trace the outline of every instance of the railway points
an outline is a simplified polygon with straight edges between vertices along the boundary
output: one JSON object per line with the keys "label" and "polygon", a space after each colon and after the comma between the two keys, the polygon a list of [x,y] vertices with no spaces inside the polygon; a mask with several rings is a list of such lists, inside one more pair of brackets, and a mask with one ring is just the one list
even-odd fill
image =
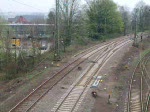
{"label": "railway points", "polygon": [[140,1],[136,0],[134,4],[130,6],[130,2],[125,3],[130,7],[127,8],[124,3],[114,0],[60,0],[38,1],[34,0],[21,2],[17,0],[5,0],[1,3],[0,16],[0,102],[0,112],[100,112],[150,112],[150,49],[149,51],[150,45],[150,2],[144,0]]}
{"label": "railway points", "polygon": [[[97,69],[98,69],[97,67],[101,66],[101,65],[104,61],[105,60],[111,56],[115,51],[125,44],[126,44],[131,41],[125,39],[121,41],[119,40],[114,42],[110,42],[110,43],[100,47],[96,48],[93,48],[96,50],[91,49],[92,52],[88,51],[86,55],[83,52],[80,57],[76,59],[71,63],[66,66],[66,67],[61,70],[51,78],[45,82],[37,88],[17,105],[11,110],[9,111],[12,112],[18,110],[24,111],[28,111],[32,109],[41,98],[52,88],[64,77],[69,73],[77,66],[85,60],[93,55],[100,53],[102,55],[95,56],[100,60],[97,60],[99,64],[99,65],[92,63],[94,68]],[[86,85],[90,82],[91,78],[91,76],[87,76],[89,77],[85,77],[84,80],[79,83],[79,85]],[[54,81],[54,78],[58,80],[59,81]],[[83,91],[86,88],[82,88]],[[116,46],[115,49],[114,48],[113,50],[114,46]],[[28,103],[30,100],[30,104]],[[89,72],[91,72],[93,74],[90,70]],[[59,74],[58,76],[56,75]],[[118,43],[118,47],[117,45]],[[71,65],[71,69],[70,67]],[[107,47],[108,46],[110,47]],[[63,75],[60,75],[61,74]]]}

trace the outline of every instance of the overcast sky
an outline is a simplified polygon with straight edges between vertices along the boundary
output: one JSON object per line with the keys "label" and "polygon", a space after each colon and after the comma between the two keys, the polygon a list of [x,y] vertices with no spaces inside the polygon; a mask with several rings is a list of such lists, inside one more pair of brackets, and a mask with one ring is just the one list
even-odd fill
{"label": "overcast sky", "polygon": [[[9,13],[18,12],[49,12],[50,9],[55,7],[55,0],[0,0],[0,12],[11,12]],[[132,9],[138,1],[141,1],[139,0],[114,0],[117,4],[122,5],[124,5]],[[145,3],[150,4],[150,0],[143,0]],[[84,2],[84,0],[78,0],[81,1],[83,4]]]}

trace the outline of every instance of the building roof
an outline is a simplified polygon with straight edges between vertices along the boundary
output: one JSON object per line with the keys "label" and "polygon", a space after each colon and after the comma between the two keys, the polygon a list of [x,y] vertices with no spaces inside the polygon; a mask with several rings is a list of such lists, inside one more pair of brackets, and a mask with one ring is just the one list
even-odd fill
{"label": "building roof", "polygon": [[32,23],[37,22],[41,24],[41,22],[37,20],[44,20],[44,15],[24,15],[22,16],[17,16],[14,18],[8,18],[8,22],[11,23],[15,23],[28,24]]}
{"label": "building roof", "polygon": [[25,24],[29,24],[29,22],[22,16],[21,15],[15,23],[20,23]]}

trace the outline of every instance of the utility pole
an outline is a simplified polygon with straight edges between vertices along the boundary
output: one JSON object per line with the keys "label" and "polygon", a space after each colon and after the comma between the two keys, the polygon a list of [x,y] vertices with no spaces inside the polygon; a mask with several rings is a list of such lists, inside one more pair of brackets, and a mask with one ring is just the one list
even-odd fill
{"label": "utility pole", "polygon": [[136,38],[137,32],[136,34],[137,26],[137,16],[135,19],[135,27],[134,38],[136,42]]}
{"label": "utility pole", "polygon": [[7,67],[6,71],[6,75],[8,75],[8,64],[9,58],[8,60],[9,56],[9,42],[10,32],[8,28],[7,35],[7,39],[5,45],[6,43],[6,56],[7,54],[6,59],[6,65]]}
{"label": "utility pole", "polygon": [[106,34],[106,22],[107,22],[105,17],[105,36]]}
{"label": "utility pole", "polygon": [[105,41],[105,38],[107,34],[107,30],[106,27],[107,23],[107,19],[105,17],[105,27],[104,31],[105,37],[103,37],[103,41]]}
{"label": "utility pole", "polygon": [[66,32],[67,30],[66,35],[67,33],[66,38],[68,39],[65,39],[65,42],[64,47],[67,43],[68,46],[68,42],[70,45],[69,37],[70,39],[70,33],[69,29],[70,31],[69,26],[69,14],[68,10],[69,12],[68,7],[69,4],[67,0],[66,1],[66,23],[67,27],[66,30],[67,28]]}
{"label": "utility pole", "polygon": [[60,57],[59,44],[59,35],[60,37],[59,30],[59,9],[60,5],[59,7],[60,3],[59,5],[59,0],[56,0],[56,15],[55,28],[55,35],[54,33],[55,37],[55,46],[54,59],[56,61],[60,61]]}
{"label": "utility pole", "polygon": [[[18,36],[12,38],[14,42],[14,45],[13,45],[15,48],[15,67],[17,67],[17,56],[16,54],[17,44],[16,38],[17,39],[16,37]],[[16,69],[16,74],[17,72],[17,68]]]}
{"label": "utility pole", "polygon": [[139,46],[137,44],[137,37],[136,39],[137,31],[137,10],[136,8],[135,17],[135,22],[134,27],[135,25],[134,37],[134,41],[133,46],[137,46],[135,47]]}

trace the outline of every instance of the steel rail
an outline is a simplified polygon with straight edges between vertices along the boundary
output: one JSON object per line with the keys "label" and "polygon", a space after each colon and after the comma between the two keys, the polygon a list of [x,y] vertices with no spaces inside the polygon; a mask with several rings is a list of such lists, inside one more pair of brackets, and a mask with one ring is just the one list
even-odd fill
{"label": "steel rail", "polygon": [[146,112],[150,111],[150,89],[147,96],[147,99],[145,108],[144,112]]}
{"label": "steel rail", "polygon": [[147,71],[146,66],[146,65],[150,59],[150,56],[148,56],[144,63],[142,67],[143,69],[143,71],[145,71],[147,77],[148,75],[148,79],[145,77],[145,80],[148,87],[148,94],[146,100],[146,105],[144,109],[144,112],[146,112],[150,111],[150,84],[149,85],[148,80],[150,82],[150,77]]}
{"label": "steel rail", "polygon": [[[73,107],[70,112],[72,112],[75,108],[78,103],[78,102],[86,89],[88,84],[89,84],[90,81],[91,83],[92,78],[99,70],[103,65],[104,64],[101,64],[106,62],[108,58],[111,58],[109,57],[113,55],[111,54],[115,54],[113,53],[119,49],[117,48],[116,49],[112,47],[112,48],[107,51],[102,55],[97,57],[95,61],[97,61],[103,57],[103,60],[99,66],[94,72],[91,76],[91,77],[88,81],[88,83],[85,83],[84,87],[85,87],[79,96],[79,97],[76,102],[74,106]],[[78,83],[79,85],[80,83],[84,77],[84,75],[88,73],[92,68],[94,65],[93,63],[88,69],[86,72],[87,73],[83,73],[85,74],[81,77],[80,78],[76,83],[76,85],[75,83],[73,87],[72,87],[64,98],[63,100],[56,109],[55,112],[57,112],[63,104],[73,90],[77,85],[78,87]],[[125,45],[123,45],[119,47],[120,48],[123,46]],[[129,42],[124,42],[126,44]],[[123,43],[118,43],[121,44]],[[111,52],[112,51],[114,52]]]}
{"label": "steel rail", "polygon": [[[109,52],[102,62],[104,64],[100,64],[98,68],[100,68],[96,70],[94,74],[98,73],[100,69],[104,66],[107,61],[107,59],[108,61],[110,57],[116,52],[122,47],[126,45],[127,43],[128,45],[128,42],[124,44],[125,45],[120,46],[120,48],[118,49],[113,50],[112,54],[110,55],[109,56]],[[82,93],[82,95],[81,93],[77,101],[71,111],[72,112],[73,112],[76,107],[76,106],[81,98],[83,94],[87,88],[89,83],[90,83],[92,79],[92,76],[91,78],[88,82],[88,83],[86,83],[84,90]],[[94,75],[93,74],[93,76],[94,76]]]}
{"label": "steel rail", "polygon": [[[62,72],[62,71],[68,67],[72,64],[76,62],[77,60],[81,59],[82,56],[81,57],[77,59],[70,63],[66,66],[51,77],[39,86],[27,96],[14,107],[8,112],[13,112],[14,111],[24,102],[31,96],[41,88],[42,88],[43,84],[44,85],[50,80],[56,76],[54,75],[57,75]],[[56,83],[52,85],[52,87],[50,88],[39,97],[41,98],[37,98],[39,99],[35,101],[29,108],[28,110],[27,108],[27,111],[31,109],[45,94],[51,89],[52,89],[54,85],[56,85],[63,77],[59,79]],[[76,66],[71,69],[70,70],[69,72],[68,70],[68,73],[66,73],[64,77],[68,74],[70,72],[71,72],[71,70],[72,70],[77,66],[85,60],[80,61],[82,60],[79,61],[81,62],[78,62],[78,64]],[[92,55],[91,53],[90,57]],[[94,52],[93,54],[95,54]]]}
{"label": "steel rail", "polygon": [[[146,56],[146,55],[150,54],[148,53],[144,55],[138,62],[135,68],[131,77],[129,88],[128,98],[127,107],[127,112],[131,112],[130,106],[131,100],[131,95],[132,87],[134,80],[133,82],[136,72],[136,71],[139,66],[142,62],[142,60],[143,62]],[[141,82],[140,86],[141,84],[140,91],[140,99],[141,103],[140,101],[141,105],[141,112],[143,112],[143,107],[142,104],[143,106],[142,99],[142,95],[141,97],[142,93],[142,89],[141,91],[142,87],[141,89],[142,85],[142,80],[141,78]],[[143,71],[141,71],[141,72],[143,76]],[[142,79],[142,76],[141,77]]]}
{"label": "steel rail", "polygon": [[[61,103],[57,108],[55,111],[56,112],[57,112],[67,98],[69,96],[72,91],[76,86],[84,77],[84,75],[88,73],[92,68],[95,64],[92,64],[89,68],[86,73],[83,73],[85,74],[81,77],[80,78],[76,83],[67,94],[64,99]],[[101,55],[97,57],[94,61],[97,61],[104,56],[105,56],[106,53],[109,53],[109,51],[108,51],[105,53],[101,56]],[[84,89],[81,94],[84,92],[85,88]]]}
{"label": "steel rail", "polygon": [[[89,48],[78,53],[73,56],[76,57],[81,54],[86,52],[90,52],[88,51],[94,48],[96,49],[98,45],[99,47],[110,43],[111,42],[104,42],[106,43],[101,43],[99,46],[99,44]],[[122,39],[117,39],[117,41],[121,40],[125,40],[126,38]],[[114,42],[116,40],[111,41]]]}

